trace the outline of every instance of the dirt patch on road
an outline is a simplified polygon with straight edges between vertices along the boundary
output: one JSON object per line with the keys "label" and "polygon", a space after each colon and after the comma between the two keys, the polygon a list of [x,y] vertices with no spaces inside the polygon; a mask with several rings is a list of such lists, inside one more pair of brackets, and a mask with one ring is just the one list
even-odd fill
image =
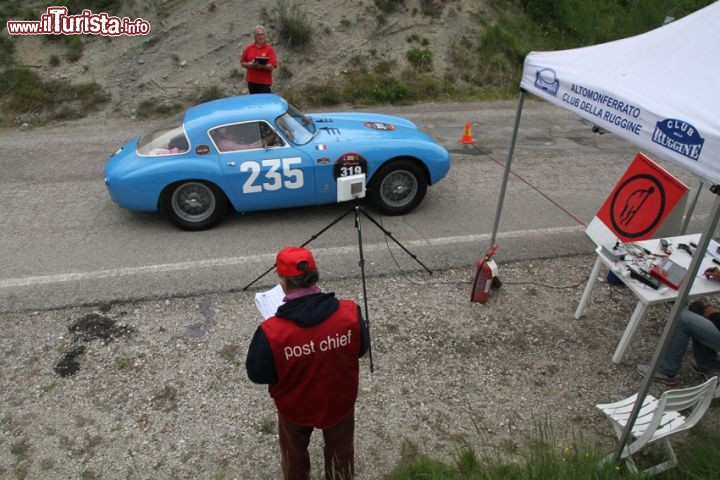
{"label": "dirt patch on road", "polygon": [[88,313],[74,321],[67,327],[71,337],[71,346],[56,364],[53,370],[61,377],[71,376],[77,373],[80,368],[79,358],[86,352],[85,344],[96,340],[102,344],[106,344],[120,337],[132,335],[136,329],[127,325],[120,324],[117,320],[97,313]]}

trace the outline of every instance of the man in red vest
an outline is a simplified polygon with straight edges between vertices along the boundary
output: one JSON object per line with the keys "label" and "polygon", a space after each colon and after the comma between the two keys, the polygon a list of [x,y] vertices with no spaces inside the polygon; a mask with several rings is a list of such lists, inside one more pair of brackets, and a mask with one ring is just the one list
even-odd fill
{"label": "man in red vest", "polygon": [[254,42],[245,47],[241,55],[240,61],[240,65],[246,69],[246,80],[249,94],[262,93],[271,93],[272,77],[273,71],[277,66],[277,59],[275,51],[271,45],[267,42],[267,33],[265,28],[261,26],[256,26],[254,33]]}
{"label": "man in red vest", "polygon": [[269,384],[269,392],[277,407],[282,469],[286,480],[307,480],[311,471],[308,447],[313,430],[317,428],[323,430],[326,480],[350,480],[354,474],[354,408],[358,392],[359,372],[359,359],[369,348],[369,330],[361,315],[360,307],[354,301],[337,299],[333,293],[323,293],[317,285],[319,275],[312,253],[304,247],[286,247],[277,254],[276,267],[280,282],[286,297],[274,316],[269,318],[258,327],[249,346],[246,362],[247,375],[254,383]]}

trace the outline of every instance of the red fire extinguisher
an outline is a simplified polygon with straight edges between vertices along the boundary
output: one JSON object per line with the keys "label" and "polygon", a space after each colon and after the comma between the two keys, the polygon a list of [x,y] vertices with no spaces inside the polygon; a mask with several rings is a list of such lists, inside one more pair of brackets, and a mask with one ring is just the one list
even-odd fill
{"label": "red fire extinguisher", "polygon": [[491,288],[500,283],[497,277],[498,271],[497,264],[491,258],[497,249],[495,244],[486,254],[484,258],[480,259],[477,264],[476,273],[471,296],[471,301],[475,302],[484,303],[491,297]]}

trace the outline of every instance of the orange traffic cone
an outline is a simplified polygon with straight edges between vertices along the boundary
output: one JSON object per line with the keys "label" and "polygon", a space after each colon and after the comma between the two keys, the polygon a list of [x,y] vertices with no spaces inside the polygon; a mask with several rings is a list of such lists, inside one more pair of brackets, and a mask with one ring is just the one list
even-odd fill
{"label": "orange traffic cone", "polygon": [[462,144],[470,144],[475,142],[472,136],[470,123],[466,123],[464,133],[460,140]]}

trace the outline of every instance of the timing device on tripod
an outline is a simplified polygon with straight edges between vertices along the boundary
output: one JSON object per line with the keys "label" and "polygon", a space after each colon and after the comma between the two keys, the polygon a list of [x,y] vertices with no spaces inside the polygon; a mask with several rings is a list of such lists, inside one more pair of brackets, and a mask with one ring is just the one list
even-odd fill
{"label": "timing device on tripod", "polygon": [[[361,216],[367,219],[382,231],[384,235],[392,240],[406,253],[430,274],[434,273],[402,244],[387,230],[360,206],[357,201],[365,197],[366,189],[366,173],[338,177],[336,181],[337,189],[337,203],[356,201],[353,206],[315,234],[300,246],[304,247],[317,238],[352,212],[354,216],[354,227],[357,232],[358,247],[361,276],[364,307],[364,319],[369,332],[370,322],[366,282],[361,221]],[[273,265],[254,280],[245,286],[243,290],[247,289],[266,275],[274,270],[277,265]],[[374,364],[372,354],[372,342],[370,342],[368,352],[371,372],[374,372]]]}

